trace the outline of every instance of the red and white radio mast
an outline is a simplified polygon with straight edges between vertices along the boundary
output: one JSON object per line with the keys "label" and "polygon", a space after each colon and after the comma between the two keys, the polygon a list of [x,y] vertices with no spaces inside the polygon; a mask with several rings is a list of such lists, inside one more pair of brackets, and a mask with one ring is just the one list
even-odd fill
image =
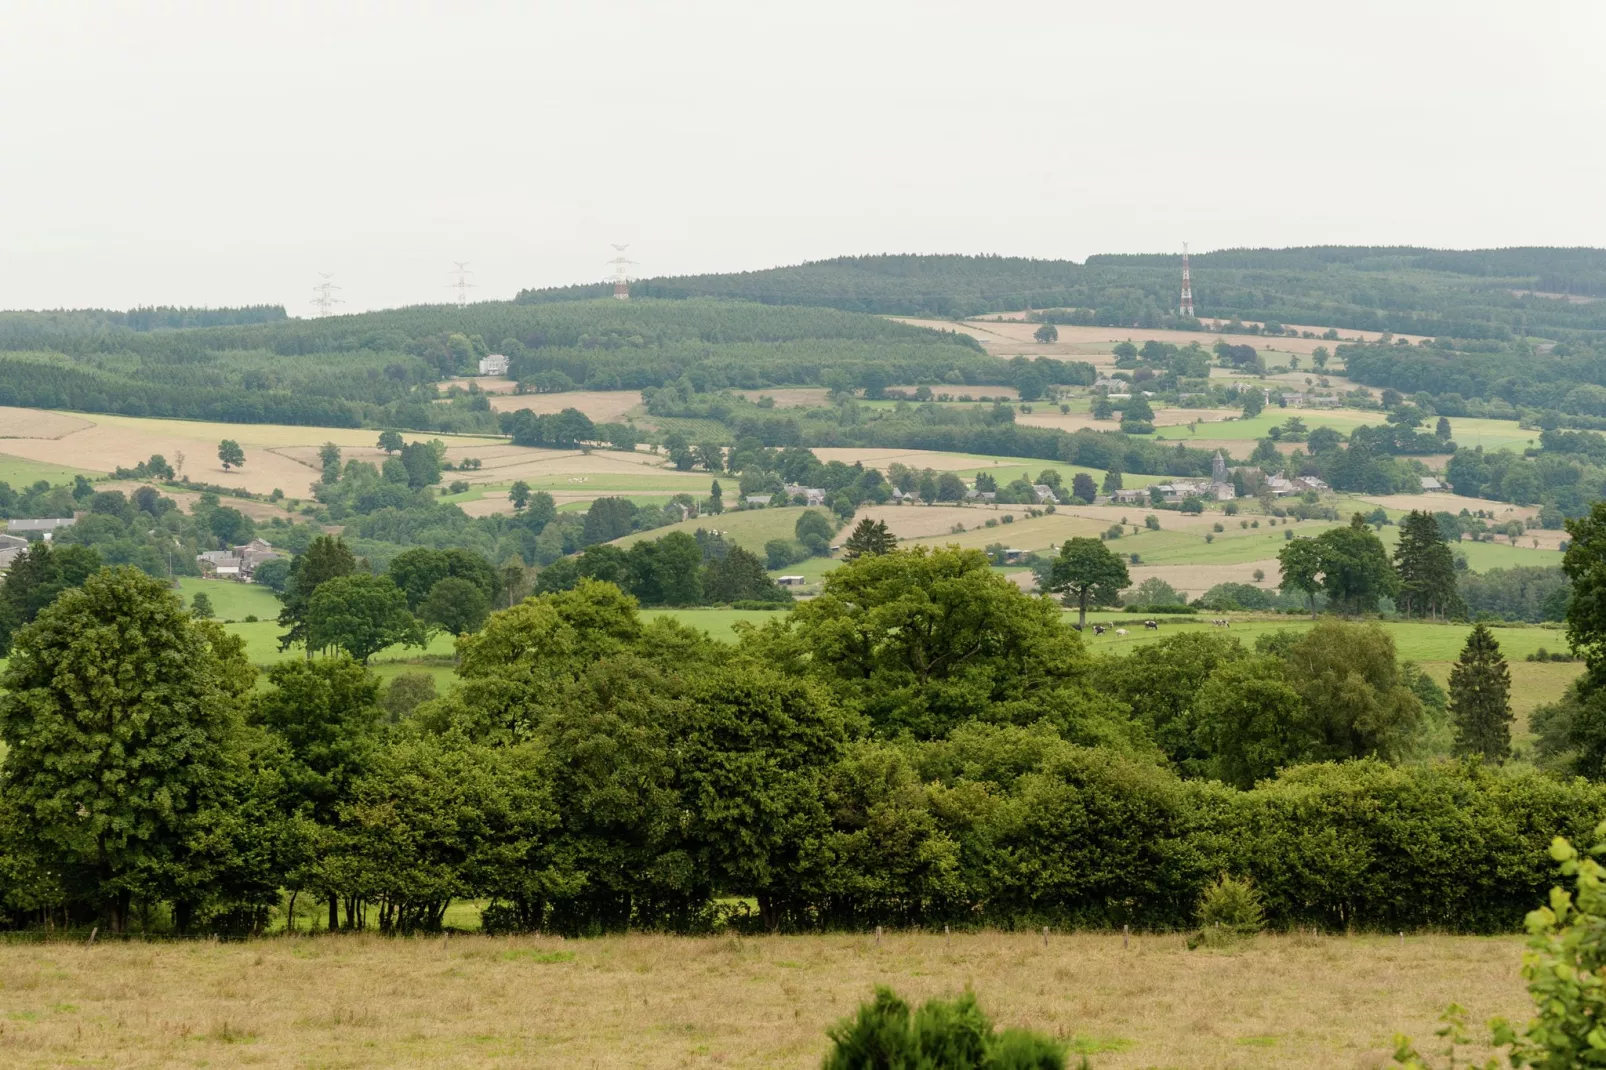
{"label": "red and white radio mast", "polygon": [[1184,251],[1182,265],[1182,279],[1180,301],[1180,316],[1191,318],[1195,317],[1193,298],[1191,288],[1189,261],[1186,242],[1184,242]]}

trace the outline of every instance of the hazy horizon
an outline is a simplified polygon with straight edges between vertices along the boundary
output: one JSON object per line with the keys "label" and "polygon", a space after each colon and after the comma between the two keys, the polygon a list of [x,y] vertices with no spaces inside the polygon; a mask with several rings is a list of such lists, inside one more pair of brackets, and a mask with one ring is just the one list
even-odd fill
{"label": "hazy horizon", "polygon": [[1606,152],[1588,136],[1606,114],[1592,71],[1606,11],[1578,0],[1513,7],[1481,1],[1445,8],[1367,2],[1315,13],[1264,2],[1153,3],[1115,13],[1094,5],[1030,3],[984,20],[972,4],[827,2],[800,13],[717,1],[687,11],[633,1],[571,10],[482,1],[446,11],[425,3],[283,3],[271,6],[67,1],[12,12],[0,53],[0,86],[14,105],[0,119],[8,151],[0,170],[0,308],[277,304],[305,316],[319,272],[333,272],[348,311],[449,300],[452,260],[470,261],[475,300],[511,297],[518,289],[602,280],[619,241],[644,276],[747,270],[873,252],[969,252],[1082,261],[1089,254],[1313,245],[1606,246],[1606,214],[1597,205]]}

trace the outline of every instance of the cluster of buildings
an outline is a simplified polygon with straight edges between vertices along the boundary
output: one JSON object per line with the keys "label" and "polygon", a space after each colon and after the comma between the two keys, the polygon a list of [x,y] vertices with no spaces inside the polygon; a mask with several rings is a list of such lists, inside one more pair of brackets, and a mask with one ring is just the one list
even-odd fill
{"label": "cluster of buildings", "polygon": [[249,543],[230,549],[204,552],[196,556],[204,577],[230,579],[240,582],[252,582],[257,567],[266,561],[286,559],[287,555],[275,549],[266,540],[254,539]]}
{"label": "cluster of buildings", "polygon": [[1276,497],[1286,497],[1312,491],[1325,492],[1331,488],[1322,480],[1312,476],[1303,476],[1290,479],[1279,475],[1263,476],[1258,469],[1229,469],[1224,455],[1218,450],[1212,461],[1212,472],[1210,480],[1176,480],[1149,488],[1120,489],[1111,495],[1111,501],[1132,504],[1142,504],[1151,500],[1151,492],[1158,491],[1166,502],[1175,503],[1194,498],[1229,502],[1237,497],[1233,476],[1235,472],[1253,473],[1252,479],[1266,487]]}
{"label": "cluster of buildings", "polygon": [[0,534],[0,571],[9,569],[16,558],[25,551],[33,537],[48,542],[56,530],[71,526],[76,522],[74,517],[66,518],[16,519],[8,521],[6,532]]}

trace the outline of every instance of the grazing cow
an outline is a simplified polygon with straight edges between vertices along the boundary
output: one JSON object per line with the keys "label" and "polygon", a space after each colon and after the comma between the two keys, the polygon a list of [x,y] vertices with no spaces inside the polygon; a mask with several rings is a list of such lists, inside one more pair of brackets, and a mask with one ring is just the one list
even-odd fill
{"label": "grazing cow", "polygon": [[1128,635],[1128,630],[1125,628],[1117,628],[1115,631],[1115,635],[1123,637]]}
{"label": "grazing cow", "polygon": [[1072,624],[1071,627],[1075,630],[1079,632],[1083,631],[1083,625],[1079,624]]}
{"label": "grazing cow", "polygon": [[1147,630],[1159,630],[1159,621],[1152,619],[1144,620],[1144,625]]}
{"label": "grazing cow", "polygon": [[1106,630],[1106,626],[1101,624],[1095,624],[1093,627],[1094,634],[1097,636],[1102,636]]}

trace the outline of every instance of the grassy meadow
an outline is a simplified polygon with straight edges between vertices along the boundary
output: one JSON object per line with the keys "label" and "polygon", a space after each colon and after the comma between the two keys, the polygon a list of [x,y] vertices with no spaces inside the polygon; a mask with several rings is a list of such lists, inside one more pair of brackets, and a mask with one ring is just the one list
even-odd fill
{"label": "grassy meadow", "polygon": [[92,478],[99,474],[90,470],[0,453],[0,482],[5,482],[19,488],[44,480],[53,484],[72,483],[76,476],[81,475]]}
{"label": "grassy meadow", "polygon": [[126,1067],[337,1067],[816,1068],[827,1047],[826,1029],[885,984],[912,1002],[974,990],[998,1025],[1028,1027],[1059,1037],[1096,1070],[1386,1066],[1395,1032],[1409,1033],[1427,1048],[1444,1005],[1459,1001],[1475,1023],[1498,1014],[1522,1021],[1528,1005],[1519,975],[1520,938],[1264,935],[1234,949],[1186,951],[1182,934],[1134,935],[1128,944],[1119,934],[954,933],[899,933],[751,938],[630,935],[571,941],[543,937],[389,939],[376,936],[275,937],[242,943],[0,944],[0,1062],[18,1069],[90,1064]]}

